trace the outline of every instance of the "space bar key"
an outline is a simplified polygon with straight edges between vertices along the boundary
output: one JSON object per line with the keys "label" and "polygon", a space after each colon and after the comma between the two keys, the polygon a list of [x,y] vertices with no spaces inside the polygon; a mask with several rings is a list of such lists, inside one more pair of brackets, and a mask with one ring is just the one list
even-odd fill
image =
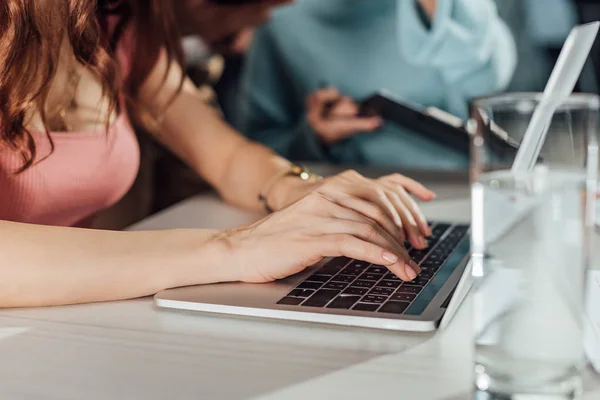
{"label": "space bar key", "polygon": [[340,293],[340,290],[323,289],[319,290],[309,298],[302,304],[304,306],[323,307],[330,301]]}

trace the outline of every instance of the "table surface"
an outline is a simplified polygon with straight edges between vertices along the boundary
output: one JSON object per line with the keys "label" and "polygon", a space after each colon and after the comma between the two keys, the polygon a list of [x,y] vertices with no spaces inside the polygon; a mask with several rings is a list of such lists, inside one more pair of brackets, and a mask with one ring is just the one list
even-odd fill
{"label": "table surface", "polygon": [[[435,334],[392,332],[344,327],[221,316],[156,308],[151,297],[129,301],[46,308],[0,310],[0,398],[25,400],[36,399],[157,399],[303,399],[372,398],[373,394],[408,399],[432,399],[455,400],[468,398],[471,385],[470,301],[465,302],[446,331]],[[131,228],[137,230],[185,227],[221,228],[251,222],[260,216],[228,207],[213,195],[208,194],[190,199],[156,215]],[[464,176],[424,174],[416,177],[430,184],[438,194],[438,201],[422,206],[429,218],[463,221],[469,217],[468,192]],[[587,371],[585,399],[600,398],[600,379]]]}

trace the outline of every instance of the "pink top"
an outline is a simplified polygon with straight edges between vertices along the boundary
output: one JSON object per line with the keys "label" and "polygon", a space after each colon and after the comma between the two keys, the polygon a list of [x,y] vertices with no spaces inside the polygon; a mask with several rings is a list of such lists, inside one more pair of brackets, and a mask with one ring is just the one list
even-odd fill
{"label": "pink top", "polygon": [[[88,226],[91,222],[91,218],[99,211],[117,202],[128,190],[136,177],[139,166],[139,149],[136,137],[123,111],[108,131],[102,130],[94,132],[51,132],[55,148],[51,155],[19,174],[13,174],[23,163],[19,155],[5,148],[0,148],[0,219],[21,222],[62,226]],[[39,160],[50,153],[50,144],[44,133],[33,132]]]}
{"label": "pink top", "polygon": [[[23,164],[20,155],[0,145],[0,220],[60,226],[89,226],[95,214],[117,202],[128,191],[136,177],[139,167],[139,146],[124,107],[121,107],[121,113],[108,131],[103,129],[92,132],[50,132],[54,145],[54,151],[46,158],[50,151],[50,144],[44,132],[32,132],[36,145],[37,155],[35,164],[20,174],[13,173]],[[119,48],[119,57],[123,70],[128,68],[128,57]]]}

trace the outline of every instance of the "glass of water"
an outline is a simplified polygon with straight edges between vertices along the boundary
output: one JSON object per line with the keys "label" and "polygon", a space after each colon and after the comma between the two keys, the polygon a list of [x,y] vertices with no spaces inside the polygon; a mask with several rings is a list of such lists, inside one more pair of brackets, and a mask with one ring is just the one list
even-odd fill
{"label": "glass of water", "polygon": [[596,126],[600,101],[596,95],[573,94],[555,113],[537,161],[531,170],[514,172],[510,170],[519,145],[540,98],[539,93],[505,94],[472,101],[468,126],[471,138],[472,238],[472,260],[475,348],[474,379],[476,399],[576,399],[581,391],[580,372],[583,362],[584,293],[586,273],[590,262],[598,165],[597,131]]}

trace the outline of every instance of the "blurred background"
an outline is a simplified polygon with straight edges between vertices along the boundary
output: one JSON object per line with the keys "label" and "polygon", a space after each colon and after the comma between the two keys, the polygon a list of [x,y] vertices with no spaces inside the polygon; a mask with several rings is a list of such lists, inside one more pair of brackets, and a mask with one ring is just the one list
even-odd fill
{"label": "blurred background", "polygon": [[[353,128],[335,130],[326,118],[350,119],[357,115],[360,99],[381,89],[389,90],[398,97],[424,107],[434,106],[465,120],[468,102],[471,97],[507,92],[542,91],[568,33],[574,25],[600,19],[600,2],[593,0],[483,0],[479,8],[462,5],[463,0],[318,0],[266,0],[244,4],[214,0],[172,0],[182,33],[188,73],[207,101],[222,113],[224,119],[252,139],[260,141],[294,161],[352,165],[357,164],[382,165],[409,174],[412,169],[466,170],[468,164],[462,156],[422,140],[417,133],[401,130],[391,131],[385,121],[369,133]],[[95,227],[116,229],[124,227],[208,188],[194,173],[146,135],[141,135],[142,167],[135,185],[123,200],[98,218]],[[600,77],[600,49],[597,43],[575,91],[598,93]],[[459,46],[440,36],[441,26],[451,35],[458,28],[472,35],[466,45]],[[409,3],[414,6],[417,18],[406,8]],[[444,3],[452,3],[454,8],[444,12]]]}

